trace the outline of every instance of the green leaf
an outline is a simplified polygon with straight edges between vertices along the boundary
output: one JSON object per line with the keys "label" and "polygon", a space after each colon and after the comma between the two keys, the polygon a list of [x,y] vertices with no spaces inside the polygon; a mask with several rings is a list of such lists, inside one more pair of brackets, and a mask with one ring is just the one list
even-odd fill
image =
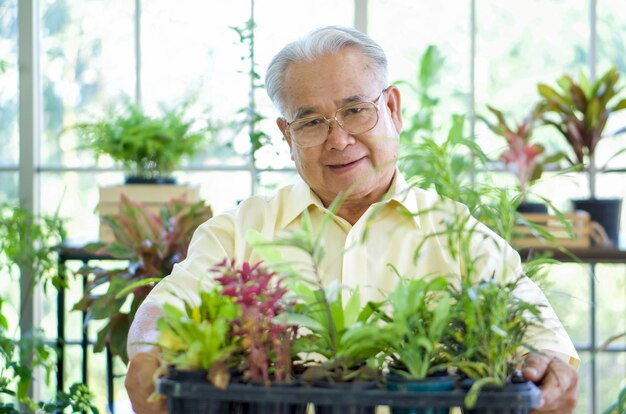
{"label": "green leaf", "polygon": [[115,299],[119,299],[123,298],[128,294],[138,288],[156,283],[162,280],[162,278],[145,278],[147,279],[138,280],[128,285],[121,290],[116,294]]}

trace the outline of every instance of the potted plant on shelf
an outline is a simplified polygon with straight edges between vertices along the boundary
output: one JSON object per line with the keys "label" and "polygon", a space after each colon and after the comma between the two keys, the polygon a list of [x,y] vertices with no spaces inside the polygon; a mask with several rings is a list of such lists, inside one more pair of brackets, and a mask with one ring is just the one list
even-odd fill
{"label": "potted plant on shelf", "polygon": [[[123,267],[115,269],[85,266],[76,273],[88,279],[84,297],[74,305],[74,310],[87,311],[87,319],[106,320],[106,324],[98,332],[94,352],[100,352],[106,345],[112,354],[121,357],[124,362],[128,362],[126,347],[127,333],[136,311],[154,285],[161,279],[171,273],[174,264],[184,259],[192,236],[197,227],[212,216],[211,208],[202,201],[194,203],[179,199],[172,199],[157,215],[145,206],[122,195],[118,214],[104,217],[105,223],[111,228],[115,240],[111,243],[96,242],[86,246],[86,250],[130,262]],[[131,307],[125,306],[129,296]]]}
{"label": "potted plant on shelf", "polygon": [[622,199],[598,199],[596,192],[596,175],[598,171],[595,160],[595,150],[603,135],[608,119],[613,113],[626,109],[626,99],[617,97],[623,89],[617,85],[621,77],[614,66],[594,82],[590,82],[581,70],[578,82],[566,74],[557,79],[558,90],[544,83],[538,84],[538,91],[542,99],[538,106],[542,122],[555,128],[564,136],[571,147],[575,158],[569,160],[573,164],[578,164],[587,170],[589,178],[590,199],[573,200],[575,209],[587,210],[593,220],[601,224],[614,245],[618,245],[619,224]]}
{"label": "potted plant on shelf", "polygon": [[122,165],[126,174],[125,182],[138,184],[143,183],[174,183],[175,179],[171,175],[183,158],[192,156],[198,152],[206,142],[207,135],[214,130],[210,124],[198,127],[198,122],[187,119],[188,104],[181,105],[178,109],[167,110],[160,116],[150,116],[141,107],[126,100],[121,108],[110,110],[108,114],[101,119],[88,123],[81,123],[69,128],[76,130],[81,141],[80,149],[92,152],[96,157],[107,156]]}
{"label": "potted plant on shelf", "polygon": [[[150,115],[140,106],[127,100],[119,107],[111,110],[102,118],[92,122],[80,123],[67,129],[76,131],[80,140],[79,149],[94,154],[96,158],[107,157],[123,166],[125,176],[125,185],[101,186],[99,192],[98,215],[103,216],[113,214],[117,211],[121,192],[147,206],[157,213],[172,197],[186,197],[190,202],[199,200],[199,187],[177,183],[173,173],[183,159],[190,158],[206,146],[209,136],[215,129],[210,123],[192,119],[188,115],[189,102],[171,110],[163,109],[163,113],[157,116]],[[100,225],[100,241],[111,242],[113,238],[104,225]]]}
{"label": "potted plant on shelf", "polygon": [[566,155],[560,152],[549,156],[545,156],[545,149],[543,145],[536,143],[531,143],[532,134],[537,121],[538,115],[534,108],[531,112],[521,123],[509,125],[501,111],[491,106],[486,106],[498,120],[495,124],[485,117],[479,116],[492,132],[506,139],[508,147],[501,153],[500,158],[510,172],[516,176],[519,185],[521,201],[517,206],[517,211],[524,213],[549,213],[546,203],[528,201],[529,190],[533,183],[540,179],[546,166],[557,164]]}

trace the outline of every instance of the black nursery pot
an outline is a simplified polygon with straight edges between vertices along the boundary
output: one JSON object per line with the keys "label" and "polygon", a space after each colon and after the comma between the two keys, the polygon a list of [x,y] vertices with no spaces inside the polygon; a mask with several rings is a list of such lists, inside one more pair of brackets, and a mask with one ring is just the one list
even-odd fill
{"label": "black nursery pot", "polygon": [[[509,383],[503,386],[486,386],[481,389],[477,400],[476,407],[471,409],[465,408],[462,409],[463,414],[529,414],[532,408],[538,406],[541,396],[539,389],[530,381],[521,381],[523,382]],[[474,381],[467,379],[460,382],[460,387],[467,391]]]}
{"label": "black nursery pot", "polygon": [[[315,404],[315,414],[375,414],[376,406],[358,405],[342,405],[341,401],[337,401],[330,405]],[[356,391],[370,390],[379,388],[379,383],[375,381],[359,382],[336,382],[332,383],[327,381],[317,381],[312,384],[316,387],[337,389],[350,393]]]}
{"label": "black nursery pot", "polygon": [[[171,394],[168,398],[168,407],[169,413],[186,414],[197,414],[201,413],[206,414],[241,413],[241,404],[228,401],[205,399],[207,398],[198,398],[178,397]],[[168,379],[179,382],[181,387],[189,387],[199,383],[207,383],[207,371],[180,371],[172,367],[168,368]]]}
{"label": "black nursery pot", "polygon": [[548,208],[546,204],[537,202],[530,202],[522,201],[516,209],[520,213],[535,213],[548,214]]}
{"label": "black nursery pot", "polygon": [[[453,389],[455,381],[453,377],[446,375],[434,376],[423,379],[410,379],[397,374],[389,374],[387,377],[387,389],[391,391],[398,391],[409,392],[418,394],[427,394],[431,397],[433,393],[444,391],[449,391]],[[449,410],[447,407],[391,407],[392,414],[448,414]]]}
{"label": "black nursery pot", "polygon": [[[238,414],[306,414],[307,410],[307,403],[287,403],[279,401],[259,401],[257,402],[251,402],[239,403],[240,406],[238,410],[231,412]],[[296,382],[291,383],[274,384],[270,386],[273,388],[291,388],[301,386]],[[254,387],[265,387],[261,384],[248,384],[245,386]]]}
{"label": "black nursery pot", "polygon": [[[262,384],[243,383],[239,372],[231,372],[231,382],[226,390],[219,390],[208,383],[206,371],[180,371],[170,366],[166,381],[160,381],[158,387],[160,392],[167,396],[169,413],[176,414],[221,414],[225,413],[232,414],[306,414],[307,402],[287,403],[266,394],[264,390],[290,388],[301,386],[298,382],[279,384],[274,384],[268,387]],[[247,401],[240,401],[238,396],[251,394],[258,398],[247,398]]]}
{"label": "black nursery pot", "polygon": [[124,180],[125,184],[176,184],[176,178],[171,176],[165,177],[156,177],[134,176],[126,176]]}
{"label": "black nursery pot", "polygon": [[619,246],[620,219],[621,215],[622,199],[580,199],[571,201],[575,210],[583,210],[588,212],[592,221],[599,223],[604,229],[609,239],[615,247]]}

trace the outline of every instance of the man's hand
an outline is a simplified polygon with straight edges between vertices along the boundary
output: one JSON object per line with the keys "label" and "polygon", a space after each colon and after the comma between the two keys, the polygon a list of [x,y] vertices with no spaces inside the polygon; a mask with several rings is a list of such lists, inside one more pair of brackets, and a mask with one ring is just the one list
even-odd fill
{"label": "man's hand", "polygon": [[532,411],[533,414],[568,414],[573,412],[576,406],[578,399],[578,375],[575,368],[565,362],[556,356],[545,354],[532,353],[527,356],[523,372],[524,377],[532,381],[538,385],[541,391],[541,404]]}
{"label": "man's hand", "polygon": [[125,380],[125,385],[134,410],[136,414],[166,414],[167,410],[166,399],[162,398],[155,402],[148,402],[148,398],[153,394],[155,390],[153,377],[160,365],[158,358],[155,352],[138,352],[131,358]]}

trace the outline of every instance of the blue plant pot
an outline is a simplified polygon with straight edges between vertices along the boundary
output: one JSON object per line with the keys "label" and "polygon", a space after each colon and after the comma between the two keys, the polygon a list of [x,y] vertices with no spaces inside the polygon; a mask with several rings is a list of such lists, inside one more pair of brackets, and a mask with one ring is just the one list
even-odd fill
{"label": "blue plant pot", "polygon": [[[441,376],[429,377],[425,379],[408,379],[402,376],[394,374],[387,375],[387,389],[391,391],[408,392],[419,394],[427,394],[431,395],[433,393],[452,390],[454,386],[454,378],[447,376]],[[391,407],[392,414],[448,414],[449,410],[447,407]]]}

